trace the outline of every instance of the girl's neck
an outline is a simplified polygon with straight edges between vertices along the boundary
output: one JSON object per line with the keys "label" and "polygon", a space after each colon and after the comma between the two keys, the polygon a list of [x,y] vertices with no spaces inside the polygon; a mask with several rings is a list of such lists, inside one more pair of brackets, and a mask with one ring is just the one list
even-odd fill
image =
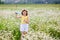
{"label": "girl's neck", "polygon": [[23,15],[21,16],[25,16],[27,15]]}

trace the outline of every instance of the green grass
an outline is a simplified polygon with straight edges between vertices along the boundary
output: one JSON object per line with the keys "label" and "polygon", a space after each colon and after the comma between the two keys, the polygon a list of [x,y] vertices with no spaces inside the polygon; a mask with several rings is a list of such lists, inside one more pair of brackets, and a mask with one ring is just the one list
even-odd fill
{"label": "green grass", "polygon": [[[47,35],[50,35],[52,38],[56,38],[56,40],[57,40],[58,37],[60,39],[60,14],[59,14],[60,13],[60,4],[26,4],[24,5],[24,4],[17,4],[17,9],[16,9],[16,4],[9,5],[9,4],[7,5],[7,4],[4,4],[4,5],[0,4],[0,10],[2,10],[3,12],[0,11],[1,13],[0,13],[0,30],[3,30],[4,31],[4,30],[8,32],[11,31],[11,35],[12,35],[11,40],[19,40],[20,37],[21,36],[20,30],[19,31],[20,19],[16,18],[15,15],[13,12],[15,12],[15,11],[20,11],[21,12],[22,9],[24,9],[24,8],[26,9],[31,13],[29,13],[29,17],[30,17],[30,24],[29,24],[30,28],[32,28],[34,30],[35,33],[36,31],[42,31],[42,32],[45,32]],[[5,13],[3,14],[2,13],[4,12],[4,10],[6,11],[7,14],[8,14],[7,17]],[[11,10],[9,11],[11,14],[8,14],[8,10]],[[41,10],[40,12],[39,10]],[[8,6],[10,6],[8,7]],[[14,11],[12,12],[12,11]],[[49,14],[49,13],[51,13]],[[4,33],[2,32],[2,33]],[[6,16],[6,17],[5,17]],[[3,35],[4,35],[4,34]]]}
{"label": "green grass", "polygon": [[[57,11],[57,7],[60,11],[60,4],[10,4],[11,5],[7,4],[3,4],[5,5],[0,4],[0,8],[1,10],[6,9],[4,10],[8,9],[12,10],[16,10],[16,5],[17,5],[17,9],[21,10],[19,9],[23,8],[27,8],[25,7],[30,8],[34,8],[35,10],[35,8],[44,9],[48,9],[46,10],[52,9],[52,10],[56,9]],[[32,7],[32,6],[33,6],[34,7]]]}
{"label": "green grass", "polygon": [[[0,19],[0,30],[2,30],[3,32],[3,30],[7,31],[11,31],[12,35],[11,33],[12,37],[11,36],[12,39],[10,40],[16,40],[20,39],[20,35],[21,35],[19,28],[19,26],[20,25],[16,24],[19,20],[15,20],[11,19],[11,17],[8,17],[7,19],[3,17],[0,17],[1,21]],[[14,19],[15,19],[16,18],[14,18]],[[12,18],[13,18],[13,17],[12,17]]]}

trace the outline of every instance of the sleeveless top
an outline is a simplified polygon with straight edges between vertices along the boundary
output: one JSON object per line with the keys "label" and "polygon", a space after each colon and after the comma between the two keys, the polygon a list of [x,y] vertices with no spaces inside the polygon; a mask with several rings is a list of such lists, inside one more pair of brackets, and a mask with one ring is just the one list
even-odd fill
{"label": "sleeveless top", "polygon": [[21,16],[21,24],[27,24],[27,23],[23,21],[28,19],[28,16]]}

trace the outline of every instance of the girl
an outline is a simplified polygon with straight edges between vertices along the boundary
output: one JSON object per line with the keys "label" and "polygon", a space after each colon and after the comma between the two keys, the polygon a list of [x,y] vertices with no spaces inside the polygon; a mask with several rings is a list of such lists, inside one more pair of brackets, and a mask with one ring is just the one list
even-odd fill
{"label": "girl", "polygon": [[29,20],[28,15],[28,11],[26,10],[22,10],[21,14],[23,15],[19,16],[18,16],[16,12],[16,17],[19,18],[21,18],[21,22],[20,29],[22,35],[20,36],[23,37],[27,34],[28,30]]}

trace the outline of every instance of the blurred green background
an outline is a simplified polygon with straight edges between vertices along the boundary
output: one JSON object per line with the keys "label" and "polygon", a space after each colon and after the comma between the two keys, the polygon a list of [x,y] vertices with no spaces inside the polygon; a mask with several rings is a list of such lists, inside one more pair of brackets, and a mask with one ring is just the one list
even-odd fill
{"label": "blurred green background", "polygon": [[[0,40],[19,40],[20,39],[21,34],[19,29],[20,27],[19,26],[20,25],[20,18],[16,18],[15,12],[17,11],[17,12],[21,12],[24,9],[28,10],[28,13],[29,13],[29,18],[30,18],[29,31],[28,31],[28,35],[29,35],[29,33],[31,32],[31,34],[33,34],[32,36],[37,34],[39,32],[39,38],[38,35],[37,35],[38,40],[60,40],[60,4],[10,4],[10,5],[9,4],[0,4]],[[47,37],[47,39],[43,38],[43,37],[46,37],[47,35],[49,35],[49,38]],[[33,37],[29,37],[32,38],[32,40],[33,40]],[[34,32],[35,34],[33,34]],[[41,35],[42,37],[40,37]],[[43,36],[42,36],[43,33]],[[46,33],[44,34],[44,33]],[[31,31],[32,31],[32,32]],[[37,33],[36,32],[37,32]],[[42,32],[42,33],[41,32]],[[46,35],[45,34],[46,34]],[[51,37],[51,38],[50,38]],[[36,40],[36,39],[35,39]]]}

